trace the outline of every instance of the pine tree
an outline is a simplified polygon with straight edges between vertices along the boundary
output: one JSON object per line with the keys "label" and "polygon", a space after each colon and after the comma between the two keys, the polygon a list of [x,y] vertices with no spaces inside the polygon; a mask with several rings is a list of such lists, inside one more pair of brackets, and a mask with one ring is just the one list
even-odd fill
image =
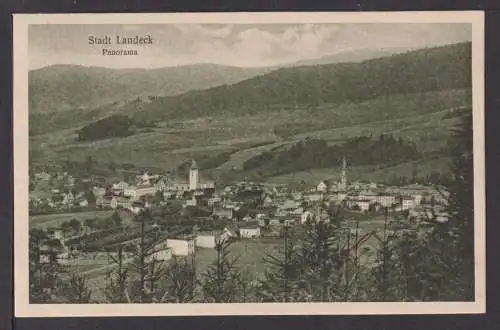
{"label": "pine tree", "polygon": [[[474,176],[473,151],[472,112],[463,117],[460,125],[454,131],[449,144],[449,148],[452,159],[450,178],[446,181],[446,188],[448,192],[446,210],[449,216],[447,221],[443,222],[436,221],[435,215],[429,220],[432,226],[431,231],[424,236],[427,243],[421,247],[423,252],[417,251],[423,258],[420,262],[423,271],[418,279],[423,283],[423,291],[416,299],[427,300],[448,300],[461,301],[474,299]],[[425,258],[425,254],[433,258]]]}
{"label": "pine tree", "polygon": [[218,239],[215,244],[216,258],[214,261],[202,275],[200,282],[204,298],[208,302],[222,303],[233,302],[235,300],[240,288],[240,273],[236,266],[237,258],[230,258],[230,251],[231,241],[224,239]]}
{"label": "pine tree", "polygon": [[414,233],[403,233],[399,238],[395,239],[387,249],[391,258],[387,274],[389,279],[385,282],[390,285],[386,298],[395,297],[399,300],[424,301],[457,301],[472,300],[474,296],[474,240],[473,171],[473,156],[472,115],[464,116],[463,121],[452,137],[449,144],[452,158],[451,175],[445,182],[449,195],[442,194],[447,200],[446,210],[449,215],[448,221],[438,221],[435,213],[425,220]]}
{"label": "pine tree", "polygon": [[184,303],[193,302],[195,295],[195,288],[196,270],[193,263],[189,262],[184,257],[183,261],[175,256],[170,265],[167,267],[162,285],[164,291],[161,301],[165,302]]}
{"label": "pine tree", "polygon": [[137,290],[133,294],[133,301],[137,300],[141,303],[146,302],[152,295],[152,290],[155,289],[155,285],[164,271],[164,266],[162,261],[157,260],[155,256],[156,252],[156,246],[161,242],[162,238],[159,229],[155,230],[146,231],[146,225],[153,222],[149,209],[146,209],[138,215],[136,221],[140,221],[140,234],[139,241],[134,252],[134,261],[130,264],[131,270],[138,274],[139,279],[136,285]]}
{"label": "pine tree", "polygon": [[337,300],[337,293],[335,289],[340,285],[339,271],[342,267],[339,257],[338,244],[334,226],[324,222],[316,222],[310,224],[306,229],[306,234],[301,251],[302,263],[305,267],[304,275],[304,279],[308,284],[308,289],[313,301],[331,301]]}
{"label": "pine tree", "polygon": [[88,287],[88,280],[86,276],[74,273],[72,273],[69,282],[64,285],[63,290],[63,295],[69,303],[73,303],[82,304],[91,302],[91,297],[92,291]]}
{"label": "pine tree", "polygon": [[450,216],[448,224],[450,231],[455,243],[454,250],[457,253],[454,262],[449,265],[457,267],[456,272],[453,273],[457,275],[456,281],[458,288],[456,298],[469,300],[474,298],[474,179],[473,146],[472,113],[465,116],[460,128],[456,131],[451,143],[451,147],[453,160],[451,169],[452,177],[447,188],[450,194],[448,200],[448,205],[447,210]]}
{"label": "pine tree", "polygon": [[117,266],[116,270],[112,270],[106,274],[106,285],[105,292],[106,300],[111,303],[123,303],[127,302],[127,293],[126,293],[128,281],[128,270],[124,264],[124,246],[120,245],[116,250],[116,256],[113,256],[110,252],[110,261]]}
{"label": "pine tree", "polygon": [[263,278],[260,279],[257,294],[258,300],[265,302],[285,302],[300,301],[298,292],[297,291],[298,283],[297,283],[300,272],[298,256],[295,247],[293,235],[287,225],[284,229],[284,237],[285,239],[284,248],[280,250],[278,255],[268,254],[263,258],[266,265],[266,271]]}
{"label": "pine tree", "polygon": [[155,192],[154,199],[155,204],[158,205],[162,202],[164,201],[164,199],[163,192],[159,190]]}
{"label": "pine tree", "polygon": [[387,206],[384,210],[385,215],[382,236],[375,232],[374,236],[377,240],[378,245],[376,250],[375,263],[371,270],[371,273],[373,281],[372,299],[379,301],[388,301],[399,300],[400,298],[394,289],[395,288],[399,287],[399,277],[393,275],[396,263],[395,245],[399,244],[397,232],[390,232],[389,227],[390,217],[389,212],[390,210]]}

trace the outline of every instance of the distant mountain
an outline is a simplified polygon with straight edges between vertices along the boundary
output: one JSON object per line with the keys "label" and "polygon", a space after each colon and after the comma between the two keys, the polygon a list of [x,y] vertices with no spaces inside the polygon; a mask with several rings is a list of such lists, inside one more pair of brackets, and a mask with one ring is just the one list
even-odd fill
{"label": "distant mountain", "polygon": [[389,48],[383,48],[377,49],[367,48],[363,48],[346,51],[341,52],[336,54],[328,55],[322,57],[304,60],[296,62],[290,64],[282,65],[282,67],[307,66],[316,65],[320,65],[342,63],[355,63],[377,58],[384,57],[400,53],[409,52],[407,51],[415,50],[414,48],[404,47],[393,47]]}
{"label": "distant mountain", "polygon": [[[471,88],[471,43],[462,43],[452,45],[423,49],[365,61],[358,63],[349,63],[283,68],[230,85],[224,85],[174,96],[156,98],[151,102],[141,105],[141,109],[134,114],[142,120],[165,120],[175,118],[194,118],[202,116],[222,115],[232,115],[237,116],[265,111],[281,110],[300,107],[312,110],[323,104],[338,104],[346,102],[360,102],[383,96],[467,88]],[[134,108],[129,105],[126,112],[130,113]]]}
{"label": "distant mountain", "polygon": [[116,102],[123,103],[139,97],[150,96],[164,96],[180,94],[191,90],[204,89],[224,84],[232,84],[253,77],[271,69],[257,68],[245,68],[208,64],[198,64],[194,65],[153,69],[113,69],[98,67],[88,67],[72,65],[56,65],[34,70],[29,72],[29,97],[30,113],[43,113],[86,108],[91,109]]}

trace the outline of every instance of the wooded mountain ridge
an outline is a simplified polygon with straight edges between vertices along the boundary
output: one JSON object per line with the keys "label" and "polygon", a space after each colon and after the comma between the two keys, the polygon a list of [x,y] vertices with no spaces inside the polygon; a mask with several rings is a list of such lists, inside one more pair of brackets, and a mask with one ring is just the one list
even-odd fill
{"label": "wooded mountain ridge", "polygon": [[304,107],[313,110],[324,103],[360,102],[382,96],[466,88],[471,87],[471,43],[460,43],[452,45],[430,48],[369,60],[359,63],[349,63],[283,68],[230,85],[223,85],[203,90],[193,91],[180,95],[156,98],[143,106],[140,112],[129,109],[123,111],[134,112],[138,118],[152,120],[167,120],[173,118],[192,118],[217,115],[242,115],[291,108]]}

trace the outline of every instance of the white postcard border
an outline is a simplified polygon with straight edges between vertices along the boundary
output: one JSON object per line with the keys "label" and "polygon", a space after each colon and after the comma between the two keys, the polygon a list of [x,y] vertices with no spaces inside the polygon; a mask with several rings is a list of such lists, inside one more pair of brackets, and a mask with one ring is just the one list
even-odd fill
{"label": "white postcard border", "polygon": [[[15,14],[13,20],[14,46],[14,96],[13,119],[14,155],[14,277],[15,317],[132,316],[191,316],[214,315],[358,315],[389,314],[443,314],[484,313],[486,308],[485,265],[485,176],[484,117],[484,13],[480,10],[459,12],[381,12],[309,13],[194,13],[148,14]],[[373,23],[471,23],[473,27],[472,45],[473,49],[473,101],[474,169],[475,247],[475,302],[408,302],[304,303],[172,304],[29,304],[28,254],[28,185],[29,148],[28,103],[28,24],[144,24],[215,23],[219,24],[294,23]]]}

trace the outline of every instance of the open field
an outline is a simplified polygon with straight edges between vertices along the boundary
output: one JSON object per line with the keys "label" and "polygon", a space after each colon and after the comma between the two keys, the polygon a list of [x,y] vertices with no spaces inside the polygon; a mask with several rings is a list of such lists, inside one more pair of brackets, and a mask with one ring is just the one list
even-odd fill
{"label": "open field", "polygon": [[[383,97],[359,103],[325,104],[313,109],[298,106],[294,108],[284,106],[252,114],[240,113],[230,116],[207,117],[170,123],[165,127],[152,129],[152,131],[126,137],[89,142],[76,142],[76,127],[30,137],[30,157],[36,162],[73,160],[82,161],[89,155],[101,162],[130,163],[140,166],[150,166],[168,170],[174,168],[187,159],[202,155],[206,156],[239,150],[233,154],[228,162],[218,168],[225,171],[241,167],[246,160],[280,145],[309,137],[322,139],[334,144],[355,136],[388,133],[414,140],[422,152],[434,151],[443,147],[450,130],[457,122],[457,117],[444,118],[453,107],[469,106],[470,90],[448,90],[439,92]],[[275,134],[277,126],[288,135],[281,139]],[[270,144],[258,147],[252,145],[266,142]]]}
{"label": "open field", "polygon": [[[231,246],[231,251],[230,258],[238,258],[236,265],[240,270],[243,277],[248,280],[256,279],[264,274],[267,267],[263,259],[266,254],[278,255],[284,246],[284,238],[261,238],[259,239],[241,239],[233,242]],[[77,266],[69,267],[70,271],[86,272],[88,277],[88,283],[89,287],[92,291],[92,296],[97,300],[103,301],[104,297],[105,275],[116,266],[107,266],[97,265],[95,266]],[[359,225],[360,235],[367,232],[377,231],[381,236],[384,224],[384,216],[381,214],[366,214],[358,212],[349,212],[346,215],[349,220],[360,219]],[[215,259],[216,255],[214,249],[201,248],[196,249],[196,265],[198,276],[205,272],[209,266]],[[373,249],[377,247],[378,241],[374,238],[370,238],[360,249],[367,248]],[[366,255],[361,258],[362,263],[370,262],[368,256]],[[132,277],[136,275],[129,273]],[[396,215],[390,217],[393,219]]]}
{"label": "open field", "polygon": [[[62,213],[52,214],[38,215],[30,216],[29,221],[30,228],[43,228],[56,227],[60,226],[63,222],[68,221],[74,218],[82,222],[86,219],[93,218],[104,218],[111,217],[115,210],[97,210],[95,211],[80,212],[68,213]],[[120,212],[120,215],[125,222],[131,219],[127,212]]]}
{"label": "open field", "polygon": [[[402,176],[411,177],[415,168],[418,176],[422,177],[427,175],[434,171],[445,173],[449,171],[450,159],[446,157],[439,157],[431,159],[407,162],[393,166],[361,166],[349,168],[347,175],[354,180],[379,182],[380,183],[386,182],[392,179],[396,176]],[[321,169],[312,169],[307,171],[295,172],[269,178],[265,181],[272,184],[289,184],[303,181],[308,185],[315,185],[324,180],[333,180],[338,181],[340,178],[340,168],[323,168]]]}
{"label": "open field", "polygon": [[[249,274],[253,276],[264,273],[266,266],[263,259],[267,253],[276,254],[281,247],[283,247],[283,239],[277,238],[273,239],[267,238],[265,239],[243,239],[233,242],[231,246],[231,258],[238,258],[236,265],[240,268],[243,274]],[[196,253],[196,262],[197,272],[200,274],[205,271],[211,263],[215,260],[216,256],[215,250],[211,249],[198,249]]]}

